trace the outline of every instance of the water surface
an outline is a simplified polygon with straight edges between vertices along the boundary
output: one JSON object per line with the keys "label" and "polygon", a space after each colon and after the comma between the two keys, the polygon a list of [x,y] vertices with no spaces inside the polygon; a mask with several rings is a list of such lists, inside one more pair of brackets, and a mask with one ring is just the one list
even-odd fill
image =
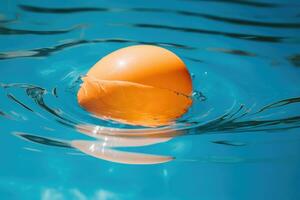
{"label": "water surface", "polygon": [[[113,1],[30,1],[5,0],[0,3],[0,144],[3,161],[0,167],[0,199],[99,199],[103,200],[118,199],[229,199],[279,199],[299,199],[300,131],[300,1],[266,1],[219,0]],[[82,77],[94,63],[107,54],[117,49],[135,44],[151,44],[161,46],[174,52],[182,58],[193,76],[194,94],[194,103],[189,112],[170,126],[153,128],[131,126],[96,118],[77,105],[76,95]],[[106,160],[90,154],[91,146],[98,151],[105,151]],[[145,165],[123,164],[127,162],[146,162]],[[112,161],[113,154],[118,158]]]}

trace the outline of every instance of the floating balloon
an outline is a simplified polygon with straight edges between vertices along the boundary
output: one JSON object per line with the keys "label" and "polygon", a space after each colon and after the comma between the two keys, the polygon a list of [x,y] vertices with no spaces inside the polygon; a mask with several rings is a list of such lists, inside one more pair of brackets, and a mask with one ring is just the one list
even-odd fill
{"label": "floating balloon", "polygon": [[192,91],[192,82],[191,77],[184,63],[180,58],[170,51],[160,47],[149,45],[136,45],[117,50],[106,56],[96,63],[88,72],[77,94],[79,104],[88,111],[100,118],[105,119],[109,119],[128,124],[147,126],[156,126],[167,125],[183,115],[188,109],[192,103],[191,95]]}

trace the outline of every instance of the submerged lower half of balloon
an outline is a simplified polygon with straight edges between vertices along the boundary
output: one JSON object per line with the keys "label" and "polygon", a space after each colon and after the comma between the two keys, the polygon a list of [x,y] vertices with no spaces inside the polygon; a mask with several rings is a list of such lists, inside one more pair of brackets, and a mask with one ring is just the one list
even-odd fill
{"label": "submerged lower half of balloon", "polygon": [[169,125],[184,114],[192,104],[192,99],[188,96],[179,93],[168,89],[160,88],[124,81],[116,81],[98,80],[87,77],[85,77],[77,95],[78,103],[85,109],[97,117],[104,119],[108,119],[127,124],[153,127],[158,126]]}

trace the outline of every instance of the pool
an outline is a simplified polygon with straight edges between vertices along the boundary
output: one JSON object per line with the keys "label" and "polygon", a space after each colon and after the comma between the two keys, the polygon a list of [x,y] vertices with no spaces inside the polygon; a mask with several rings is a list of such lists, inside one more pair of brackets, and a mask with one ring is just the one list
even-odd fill
{"label": "pool", "polygon": [[[0,199],[32,199],[53,200],[74,199],[78,200],[95,199],[105,200],[148,199],[178,200],[215,199],[249,199],[296,200],[300,198],[300,48],[300,2],[296,0],[285,1],[273,0],[256,1],[244,0],[183,0],[147,1],[67,0],[63,1],[3,0],[0,5],[0,141],[2,160],[0,167]],[[171,125],[153,128],[127,125],[94,117],[79,106],[75,97],[81,83],[81,78],[96,61],[114,50],[135,44],[148,44],[161,46],[174,52],[183,59],[192,75],[194,88],[193,105],[186,114]],[[105,152],[100,155],[93,153],[92,148]],[[131,159],[139,164],[128,164]]]}

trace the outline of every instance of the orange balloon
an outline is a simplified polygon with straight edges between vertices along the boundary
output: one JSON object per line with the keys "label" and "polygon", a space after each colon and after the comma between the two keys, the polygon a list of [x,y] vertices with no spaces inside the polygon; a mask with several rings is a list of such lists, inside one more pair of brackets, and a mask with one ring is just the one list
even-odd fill
{"label": "orange balloon", "polygon": [[149,45],[137,45],[119,49],[104,57],[94,65],[83,79],[83,82],[77,94],[78,101],[81,106],[98,117],[104,119],[109,119],[133,125],[154,126],[168,125],[185,113],[192,104],[192,100],[190,96],[192,92],[192,81],[189,73],[184,63],[180,58],[170,51],[160,47]]}

